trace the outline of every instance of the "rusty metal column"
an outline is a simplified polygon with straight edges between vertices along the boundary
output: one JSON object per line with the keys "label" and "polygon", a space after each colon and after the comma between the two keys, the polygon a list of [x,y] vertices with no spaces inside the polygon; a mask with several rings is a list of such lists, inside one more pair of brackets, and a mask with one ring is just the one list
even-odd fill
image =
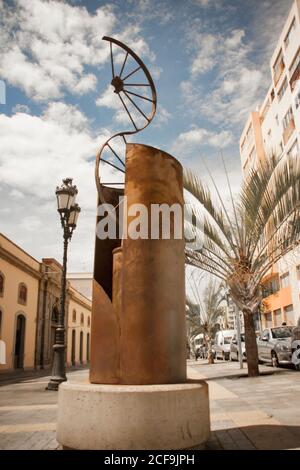
{"label": "rusty metal column", "polygon": [[[122,300],[121,331],[120,345],[121,384],[156,384],[181,383],[186,381],[186,341],[185,318],[185,276],[184,237],[175,240],[173,232],[173,223],[171,223],[171,239],[123,239]],[[183,227],[183,192],[182,167],[176,159],[164,152],[148,146],[137,144],[127,144],[125,194],[127,198],[127,209],[133,204],[143,204],[151,214],[151,204],[179,204],[182,210],[181,223]],[[132,218],[125,214],[128,226]]]}

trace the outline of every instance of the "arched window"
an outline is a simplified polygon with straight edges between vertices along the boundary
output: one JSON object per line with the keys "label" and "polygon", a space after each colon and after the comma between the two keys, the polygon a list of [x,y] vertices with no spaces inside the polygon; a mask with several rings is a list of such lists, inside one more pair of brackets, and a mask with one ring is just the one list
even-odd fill
{"label": "arched window", "polygon": [[81,317],[80,322],[81,325],[84,325],[84,315],[85,314],[81,313]]}
{"label": "arched window", "polygon": [[5,279],[3,274],[4,273],[0,272],[0,296],[3,296],[4,292],[4,283]]}
{"label": "arched window", "polygon": [[88,316],[88,319],[87,326],[90,327],[90,316]]}
{"label": "arched window", "polygon": [[18,296],[18,303],[24,305],[26,305],[27,301],[27,288],[25,284],[21,283],[20,285],[19,283]]}
{"label": "arched window", "polygon": [[76,310],[74,309],[72,313],[72,321],[75,322],[76,322]]}

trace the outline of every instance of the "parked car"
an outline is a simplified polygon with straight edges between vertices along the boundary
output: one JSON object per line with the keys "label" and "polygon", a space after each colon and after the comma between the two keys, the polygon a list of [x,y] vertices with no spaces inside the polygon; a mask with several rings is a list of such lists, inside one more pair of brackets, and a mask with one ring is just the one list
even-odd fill
{"label": "parked car", "polygon": [[237,332],[234,330],[221,330],[216,333],[213,347],[214,357],[216,358],[220,358],[224,360],[228,360],[230,355],[230,346],[231,340],[234,335]]}
{"label": "parked car", "polygon": [[263,362],[271,363],[273,367],[277,367],[281,364],[290,364],[292,357],[292,336],[294,327],[288,326],[283,326],[279,327],[268,328],[263,331],[261,335],[257,340],[258,350],[258,356],[260,361]]}
{"label": "parked car", "polygon": [[[231,340],[230,347],[230,359],[231,361],[236,360],[238,361],[239,359],[239,350],[237,338],[237,334],[234,334]],[[246,360],[246,356],[245,339],[245,335],[243,334],[241,334],[241,344],[243,360]]]}

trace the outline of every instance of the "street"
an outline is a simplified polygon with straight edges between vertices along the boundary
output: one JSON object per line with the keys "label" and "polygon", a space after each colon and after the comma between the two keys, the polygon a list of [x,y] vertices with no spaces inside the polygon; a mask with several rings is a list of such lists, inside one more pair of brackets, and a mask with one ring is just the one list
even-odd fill
{"label": "street", "polygon": [[[237,362],[219,362],[209,366],[205,360],[196,361],[188,361],[188,373],[190,378],[208,380],[209,387],[212,433],[206,449],[216,450],[229,449],[300,449],[300,411],[299,404],[300,382],[300,373],[288,368],[274,369],[268,366],[259,366],[262,374],[259,378],[249,379],[246,375],[246,367],[241,371]],[[22,382],[14,383],[0,382],[0,450],[16,450],[56,450],[61,448],[55,438],[57,403],[57,392],[44,391],[50,377],[25,378]],[[87,375],[87,369],[68,372],[68,380],[74,381]]]}

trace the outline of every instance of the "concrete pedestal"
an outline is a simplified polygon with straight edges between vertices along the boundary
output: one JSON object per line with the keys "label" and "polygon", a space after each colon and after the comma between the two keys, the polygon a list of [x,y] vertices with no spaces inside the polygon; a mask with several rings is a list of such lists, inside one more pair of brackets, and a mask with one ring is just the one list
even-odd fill
{"label": "concrete pedestal", "polygon": [[205,382],[163,385],[108,385],[66,382],[59,386],[57,439],[65,448],[85,450],[165,450],[186,449],[199,446],[208,440],[210,432],[210,425],[208,391],[208,387]]}

